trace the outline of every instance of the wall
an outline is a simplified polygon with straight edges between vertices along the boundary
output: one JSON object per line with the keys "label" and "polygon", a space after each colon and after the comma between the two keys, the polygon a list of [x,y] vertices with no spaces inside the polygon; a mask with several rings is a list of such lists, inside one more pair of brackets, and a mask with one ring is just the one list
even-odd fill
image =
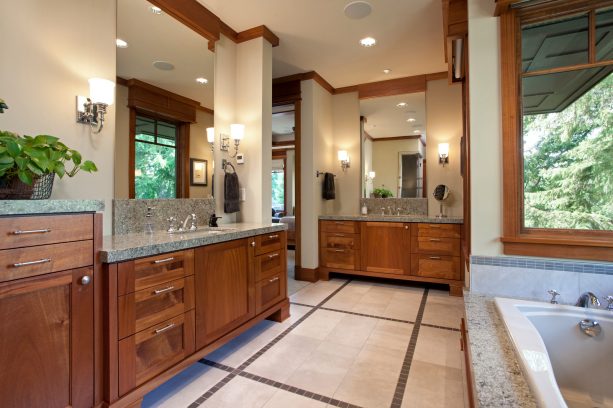
{"label": "wall", "polygon": [[362,178],[364,185],[362,188],[361,197],[370,197],[370,195],[374,189],[374,180],[368,182],[365,177],[370,171],[373,171],[373,142],[368,138],[363,138],[362,153]]}
{"label": "wall", "polygon": [[285,200],[286,206],[286,211],[288,215],[294,215],[293,210],[295,206],[295,150],[287,150],[286,167],[285,171],[286,171],[287,188],[286,189],[287,196]]}
{"label": "wall", "polygon": [[404,152],[421,153],[420,147],[421,143],[418,139],[407,139],[405,140],[378,141],[372,142],[372,169],[376,174],[373,182],[374,188],[384,187],[392,191],[394,197],[399,197],[398,193],[399,159],[398,152]]}
{"label": "wall", "polygon": [[[427,81],[426,100],[427,121],[426,129],[427,136],[426,163],[427,176],[426,195],[429,201],[429,215],[439,214],[439,202],[432,197],[432,193],[436,185],[441,184],[447,185],[451,191],[449,199],[445,201],[445,212],[448,216],[461,217],[463,213],[463,181],[460,168],[460,142],[463,135],[462,114],[462,90],[461,85],[448,85],[447,79]],[[449,143],[449,164],[443,166],[438,163],[438,143]],[[483,156],[472,155],[477,161]],[[472,144],[479,144],[474,139]]]}
{"label": "wall", "polygon": [[214,168],[214,162],[213,153],[206,138],[206,127],[213,127],[213,115],[204,111],[198,110],[196,116],[196,123],[191,124],[190,129],[190,152],[189,157],[192,158],[207,160],[207,186],[194,186],[190,185],[189,193],[191,198],[206,198],[212,196],[212,184]]}
{"label": "wall", "polygon": [[[111,200],[113,196],[115,123],[115,108],[111,105],[105,118],[105,126],[100,134],[92,134],[88,126],[76,123],[76,95],[89,95],[88,78],[99,77],[115,80],[115,55],[116,7],[113,1],[84,0],[77,2],[70,0],[56,0],[51,8],[47,0],[22,0],[18,2],[0,1],[0,33],[3,62],[0,66],[0,97],[4,99],[10,108],[0,115],[0,128],[28,135],[48,134],[57,136],[70,147],[80,151],[85,159],[90,159],[97,164],[99,171],[93,174],[80,173],[72,179],[55,180],[52,199],[104,199],[106,203],[104,226],[106,234],[111,232]],[[95,33],[95,43],[87,33]]]}

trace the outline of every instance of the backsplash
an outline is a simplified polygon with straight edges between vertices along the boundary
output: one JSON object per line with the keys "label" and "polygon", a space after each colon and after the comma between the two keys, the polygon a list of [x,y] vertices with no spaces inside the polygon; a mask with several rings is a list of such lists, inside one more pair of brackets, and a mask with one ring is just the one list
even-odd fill
{"label": "backsplash", "polygon": [[546,291],[553,288],[561,294],[558,300],[564,304],[574,304],[581,293],[588,291],[593,292],[601,298],[613,294],[613,263],[572,260],[549,259],[525,257],[497,256],[493,257],[471,256],[470,282],[470,292],[497,296],[522,298],[547,301],[551,298]]}
{"label": "backsplash", "polygon": [[196,214],[198,227],[207,225],[210,215],[215,212],[215,202],[214,198],[195,198],[193,199],[117,199],[113,200],[113,234],[117,235],[121,234],[136,233],[143,232],[147,220],[145,216],[147,212],[147,207],[154,207],[152,221],[154,231],[166,230],[168,227],[168,223],[167,219],[171,216],[177,218],[181,223],[190,214]]}
{"label": "backsplash", "polygon": [[381,214],[381,208],[385,208],[385,213],[389,215],[389,211],[388,207],[391,207],[393,214],[397,214],[398,208],[400,208],[400,215],[427,215],[428,211],[428,198],[362,198],[360,202],[360,209],[365,203],[368,210],[368,214]]}

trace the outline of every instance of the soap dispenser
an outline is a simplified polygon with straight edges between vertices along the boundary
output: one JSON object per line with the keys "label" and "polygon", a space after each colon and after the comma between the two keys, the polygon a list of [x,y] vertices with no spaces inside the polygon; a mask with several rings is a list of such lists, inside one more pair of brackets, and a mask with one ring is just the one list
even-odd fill
{"label": "soap dispenser", "polygon": [[361,208],[361,214],[363,215],[367,215],[368,211],[367,207],[365,203],[364,202]]}

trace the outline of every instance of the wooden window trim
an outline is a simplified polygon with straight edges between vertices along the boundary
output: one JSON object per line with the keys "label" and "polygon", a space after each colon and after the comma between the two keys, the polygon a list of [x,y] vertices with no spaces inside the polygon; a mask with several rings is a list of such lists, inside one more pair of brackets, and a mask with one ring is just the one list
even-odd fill
{"label": "wooden window trim", "polygon": [[[613,261],[613,231],[538,229],[529,229],[523,227],[523,161],[521,131],[521,66],[521,25],[550,19],[561,16],[589,12],[589,40],[594,41],[595,17],[593,10],[612,5],[610,0],[569,0],[555,1],[540,5],[529,5],[523,8],[510,8],[500,16],[502,122],[503,166],[503,234],[501,238],[505,254],[547,257]],[[594,45],[589,43],[589,63],[541,71],[528,74],[533,75],[567,71],[613,64],[613,60],[596,62]]]}

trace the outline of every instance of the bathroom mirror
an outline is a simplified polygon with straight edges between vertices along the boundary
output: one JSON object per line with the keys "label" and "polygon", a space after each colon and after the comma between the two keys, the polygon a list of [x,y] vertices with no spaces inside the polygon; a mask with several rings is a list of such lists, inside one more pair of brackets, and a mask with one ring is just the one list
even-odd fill
{"label": "bathroom mirror", "polygon": [[425,197],[424,184],[425,186],[426,112],[425,92],[406,94],[360,100],[361,124],[361,185],[361,198],[381,197],[410,198],[418,198]]}
{"label": "bathroom mirror", "polygon": [[115,176],[115,198],[204,198],[213,196],[213,175],[215,168],[211,146],[207,141],[206,128],[213,126],[214,53],[208,49],[208,40],[145,0],[117,0],[117,58]]}

